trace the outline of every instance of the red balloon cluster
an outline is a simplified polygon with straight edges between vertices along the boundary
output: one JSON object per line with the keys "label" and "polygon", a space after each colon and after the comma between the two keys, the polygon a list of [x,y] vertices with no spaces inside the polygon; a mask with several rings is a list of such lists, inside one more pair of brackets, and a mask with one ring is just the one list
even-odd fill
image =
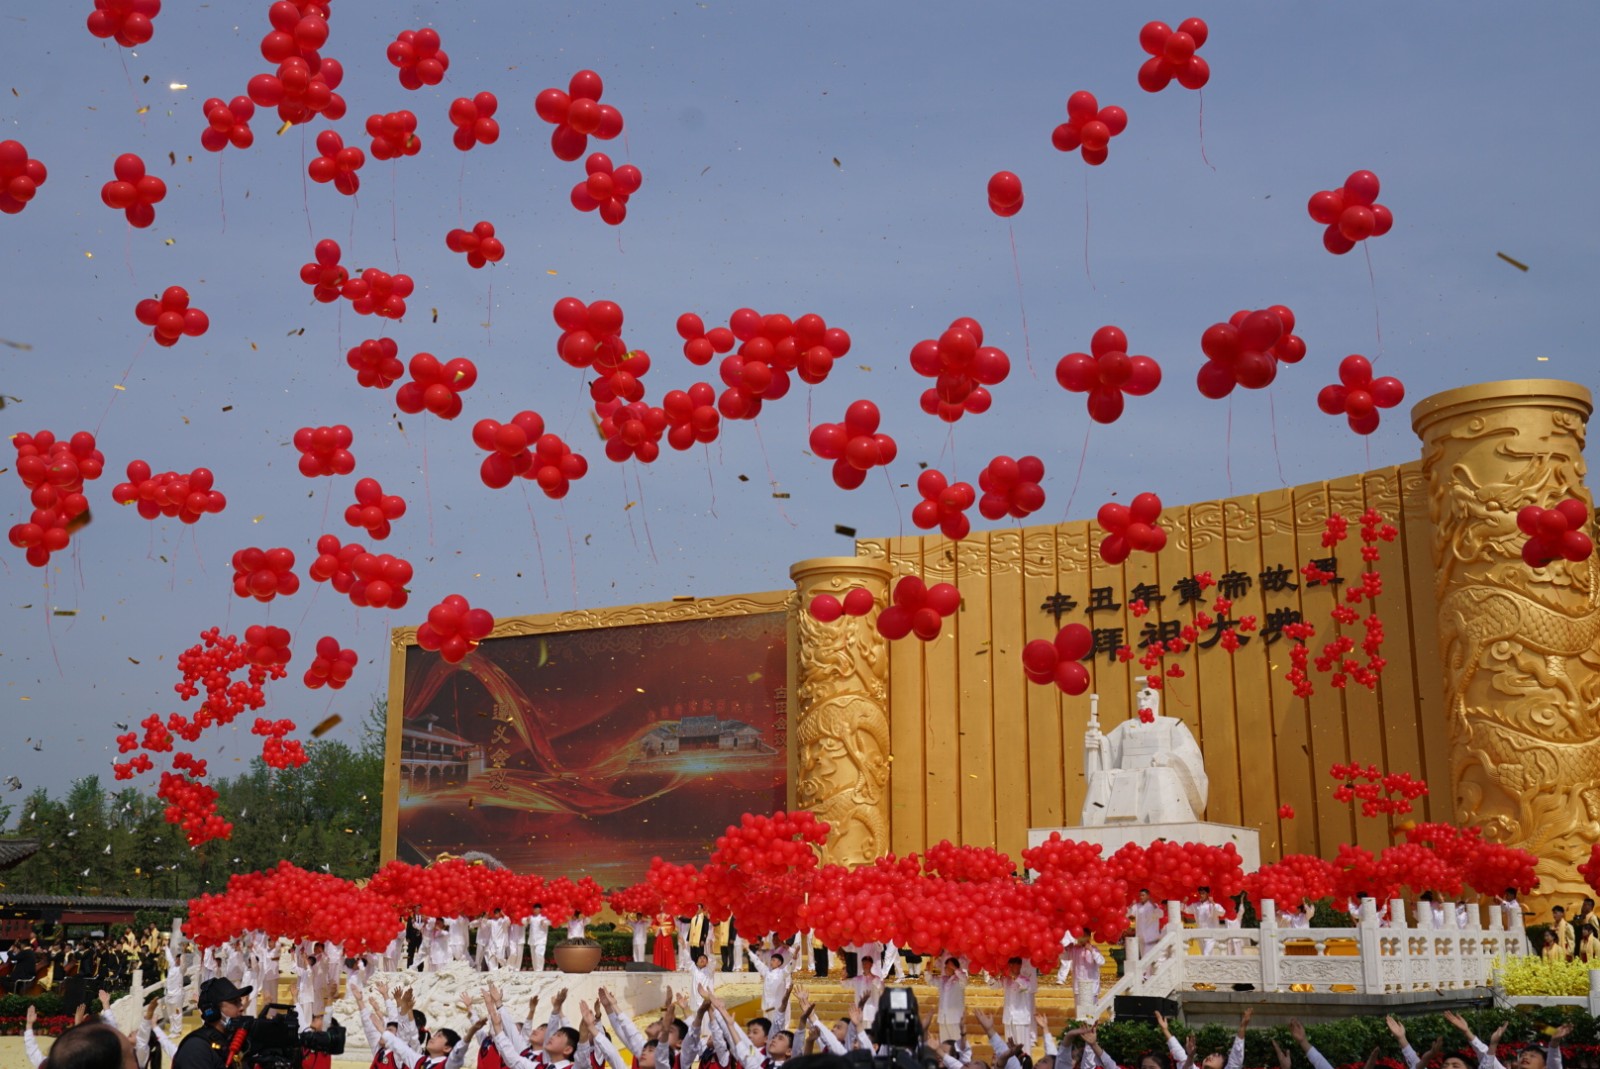
{"label": "red balloon cluster", "polygon": [[438,651],[447,663],[458,663],[492,632],[494,625],[493,615],[484,609],[471,607],[466,598],[458,594],[450,594],[428,611],[428,619],[418,627],[416,638],[419,645],[425,650]]}
{"label": "red balloon cluster", "polygon": [[302,766],[308,762],[309,758],[300,742],[285,737],[295,726],[292,721],[285,719],[274,721],[258,718],[252,728],[252,734],[265,737],[262,749],[262,760],[268,767],[280,770]]}
{"label": "red balloon cluster", "polygon": [[103,203],[116,210],[123,211],[130,225],[139,228],[149,227],[155,218],[154,205],[165,198],[167,189],[163,179],[146,173],[144,161],[136,154],[126,153],[118,156],[114,163],[115,178],[103,185],[101,193]]}
{"label": "red balloon cluster", "polygon": [[350,280],[349,272],[339,262],[342,254],[340,246],[331,239],[323,239],[316,244],[314,251],[314,261],[302,265],[300,276],[304,283],[313,287],[313,296],[319,303],[331,303],[343,296],[343,289]]}
{"label": "red balloon cluster", "polygon": [[539,93],[535,101],[535,111],[541,119],[555,126],[551,138],[551,148],[557,158],[568,162],[577,160],[586,151],[589,134],[603,140],[614,139],[623,129],[623,116],[615,107],[598,103],[604,91],[601,77],[593,70],[581,70],[571,77],[567,93],[555,88],[547,88]]}
{"label": "red balloon cluster", "polygon": [[418,122],[416,115],[407,109],[396,112],[371,114],[366,120],[365,129],[371,140],[370,150],[373,158],[382,161],[417,155],[420,151],[422,144],[416,133]]}
{"label": "red balloon cluster", "polygon": [[143,299],[135,306],[136,317],[140,323],[152,327],[152,336],[159,346],[172,347],[182,336],[199,337],[209,329],[209,318],[201,309],[189,307],[190,296],[183,287],[173,286],[163,291],[159,299]]}
{"label": "red balloon cluster", "polygon": [[286,629],[270,625],[252,625],[246,629],[244,637],[244,652],[246,660],[251,664],[266,667],[286,665],[292,658],[292,651],[290,647],[291,635]]}
{"label": "red balloon cluster", "polygon": [[1583,877],[1591,889],[1600,895],[1600,843],[1594,843],[1591,848],[1591,852],[1588,860],[1577,867],[1578,874]]}
{"label": "red balloon cluster", "polygon": [[648,918],[652,918],[663,911],[659,894],[644,881],[629,886],[612,890],[607,896],[606,900],[611,909],[620,916],[625,918],[634,915],[641,915]]}
{"label": "red balloon cluster", "polygon": [[1109,141],[1124,131],[1129,117],[1123,108],[1111,105],[1101,108],[1095,96],[1086,91],[1072,93],[1067,102],[1068,121],[1057,126],[1052,133],[1052,143],[1057,150],[1064,152],[1079,150],[1085,162],[1091,165],[1100,165],[1107,159]]}
{"label": "red balloon cluster", "polygon": [[890,464],[898,453],[893,437],[877,432],[880,420],[880,411],[872,401],[858,399],[848,407],[843,423],[820,423],[811,431],[809,442],[813,453],[821,458],[834,461],[832,476],[836,486],[851,491],[862,485],[869,469]]}
{"label": "red balloon cluster", "polygon": [[250,148],[253,144],[253,133],[248,125],[255,112],[255,104],[246,96],[238,96],[226,103],[219,98],[209,98],[203,104],[203,111],[208,125],[201,133],[202,148],[210,152],[220,152],[230,145],[241,150]]}
{"label": "red balloon cluster", "polygon": [[495,226],[487,221],[478,221],[470,231],[457,228],[449,231],[446,238],[447,247],[453,252],[465,254],[470,267],[477,269],[484,267],[487,263],[498,263],[505,255],[504,245],[495,235]]}
{"label": "red balloon cluster", "polygon": [[824,623],[832,622],[844,615],[863,617],[870,614],[876,605],[876,599],[866,588],[856,587],[847,592],[843,599],[827,593],[816,594],[808,605],[808,611],[813,618]]}
{"label": "red balloon cluster", "polygon": [[491,145],[500,138],[500,126],[493,116],[498,106],[497,99],[493,93],[483,91],[470,98],[458,98],[451,103],[448,114],[451,122],[456,126],[452,141],[458,150],[469,151],[478,144]]}
{"label": "red balloon cluster", "polygon": [[669,424],[666,437],[672,447],[680,451],[686,450],[696,442],[708,443],[717,439],[720,429],[720,416],[716,406],[716,392],[709,383],[699,382],[691,386],[688,391],[676,390],[668,391],[662,398],[662,408]]}
{"label": "red balloon cluster", "polygon": [[732,825],[716,840],[715,848],[700,875],[706,908],[715,916],[736,915],[753,931],[774,932],[779,940],[791,939],[798,930],[806,895],[813,885],[818,866],[817,852],[826,841],[830,826],[805,810],[789,813],[781,811],[769,815],[743,814],[738,824]]}
{"label": "red balloon cluster", "polygon": [[660,455],[659,441],[667,429],[669,421],[664,409],[637,401],[624,404],[617,398],[597,404],[597,412],[605,412],[600,421],[599,430],[606,444],[605,453],[608,459],[620,463],[633,457],[643,463],[651,463]]}
{"label": "red balloon cluster", "polygon": [[[190,742],[197,741],[204,728],[231,723],[243,711],[261,709],[265,703],[263,686],[267,679],[279,679],[285,677],[282,668],[250,665],[245,648],[234,635],[222,635],[219,628],[214,627],[200,633],[201,640],[178,655],[177,662],[182,678],[173,688],[186,702],[198,695],[203,685],[206,697],[191,721],[173,712],[165,728],[155,714],[140,723],[146,728],[144,748],[162,752],[172,749],[167,727]],[[231,677],[243,668],[247,677],[238,681]]]}
{"label": "red balloon cluster", "polygon": [[269,19],[273,28],[262,40],[260,50],[264,59],[278,65],[275,74],[257,74],[247,83],[247,94],[260,107],[276,108],[281,120],[299,125],[307,124],[320,114],[332,123],[342,119],[346,112],[346,102],[336,91],[343,78],[343,67],[337,60],[321,57],[318,50],[326,43],[329,34],[326,5],[315,0],[278,0],[269,7]]}
{"label": "red balloon cluster", "polygon": [[347,365],[356,372],[358,384],[364,387],[386,389],[404,376],[406,367],[398,357],[398,344],[391,338],[365,339],[347,352]]}
{"label": "red balloon cluster", "polygon": [[401,518],[406,513],[406,503],[400,495],[385,494],[378,480],[369,477],[358,480],[354,489],[356,501],[345,509],[345,521],[349,526],[364,528],[370,537],[377,540],[385,540],[391,532],[390,522]]}
{"label": "red balloon cluster", "polygon": [[449,57],[441,48],[440,34],[431,27],[414,31],[410,30],[401,31],[387,49],[387,59],[398,71],[398,79],[404,89],[417,90],[424,86],[438,86],[449,67]]}
{"label": "red balloon cluster", "polygon": [[919,401],[925,413],[937,415],[946,422],[955,422],[968,412],[979,414],[988,410],[993,400],[987,388],[1004,382],[1010,371],[1009,357],[999,348],[984,345],[981,325],[972,317],[959,317],[936,339],[923,339],[911,348],[910,365],[918,375],[935,380],[935,386],[924,391]]}
{"label": "red balloon cluster", "polygon": [[300,582],[293,570],[295,563],[294,553],[284,546],[265,550],[258,547],[247,547],[234,552],[231,563],[234,569],[233,586],[236,595],[245,598],[253,597],[260,602],[270,602],[279,595],[290,596],[297,592]]}
{"label": "red balloon cluster", "polygon": [[80,431],[68,440],[57,440],[51,431],[41,431],[34,435],[20,433],[11,438],[16,450],[16,471],[29,491],[33,510],[28,521],[11,527],[8,537],[13,546],[25,549],[28,562],[35,567],[45,567],[52,553],[67,549],[72,533],[88,514],[88,502],[84,492],[84,482],[99,479],[105,461],[91,433]]}
{"label": "red balloon cluster", "polygon": [[17,214],[34,198],[38,187],[46,182],[47,170],[39,160],[29,158],[26,148],[21,143],[14,140],[0,141],[0,213]]}
{"label": "red balloon cluster", "polygon": [[347,425],[298,428],[293,437],[294,447],[302,453],[298,465],[300,473],[307,477],[347,475],[354,471],[356,461],[348,449],[353,441],[353,433]]}
{"label": "red balloon cluster", "polygon": [[1192,842],[1182,843],[1161,839],[1147,846],[1129,843],[1118,849],[1107,861],[1108,867],[1131,889],[1147,889],[1156,902],[1190,901],[1196,898],[1200,887],[1209,887],[1214,898],[1220,902],[1230,899],[1244,889],[1245,879],[1242,860],[1234,844],[1215,845]]}
{"label": "red balloon cluster", "polygon": [[233,825],[217,815],[217,790],[177,773],[162,772],[157,797],[168,803],[163,814],[168,823],[181,827],[190,846],[195,847],[209,841],[230,838]]}
{"label": "red balloon cluster", "polygon": [[304,675],[303,682],[310,689],[319,689],[325,685],[335,690],[342,689],[351,677],[359,659],[355,649],[341,648],[338,640],[332,636],[324,636],[317,641],[315,659]]}
{"label": "red balloon cluster", "polygon": [[489,451],[480,468],[480,478],[491,489],[505,488],[515,476],[536,481],[549,498],[560,499],[568,493],[571,481],[587,475],[588,466],[585,458],[575,452],[557,435],[546,432],[543,418],[534,411],[521,411],[505,424],[489,419],[480,420],[473,426],[472,439],[479,448]]}
{"label": "red balloon cluster", "polygon": [[878,632],[885,638],[894,641],[913,633],[924,642],[932,641],[940,636],[944,619],[952,615],[961,607],[960,591],[950,583],[939,583],[929,587],[917,576],[904,576],[896,583],[892,593],[891,603],[878,617],[876,624]]}
{"label": "red balloon cluster", "polygon": [[1372,817],[1382,814],[1403,814],[1413,811],[1412,801],[1429,793],[1427,784],[1405,772],[1384,773],[1371,763],[1363,768],[1359,763],[1336,764],[1330,767],[1330,778],[1346,781],[1333,791],[1333,800],[1345,804],[1361,800],[1363,816]]}
{"label": "red balloon cluster", "polygon": [[690,864],[677,864],[665,862],[659,857],[653,857],[644,879],[641,884],[647,894],[657,902],[660,911],[675,915],[692,916],[704,902],[703,890],[697,866]]}
{"label": "red balloon cluster", "polygon": [[140,753],[127,762],[113,762],[114,779],[119,780],[132,780],[136,775],[151,771],[154,767],[153,762],[149,755],[145,753]]}
{"label": "red balloon cluster", "polygon": [[455,419],[462,411],[461,393],[471,388],[477,380],[477,369],[471,360],[459,357],[442,364],[431,354],[424,352],[413,356],[409,363],[410,381],[403,383],[396,392],[396,405],[403,413],[416,414],[426,410],[446,420]]}
{"label": "red balloon cluster", "polygon": [[1334,892],[1334,864],[1314,855],[1287,854],[1278,861],[1265,864],[1245,877],[1243,889],[1259,914],[1263,900],[1272,900],[1280,914],[1286,911],[1298,911],[1305,902],[1329,898]]}
{"label": "red balloon cluster", "polygon": [[283,860],[269,871],[230,876],[225,894],[204,894],[189,902],[185,931],[201,946],[218,946],[246,932],[262,932],[273,942],[283,937],[295,942],[314,940],[336,942],[352,955],[384,952],[395,937],[405,932],[401,912],[391,901],[330,874],[305,871]]}
{"label": "red balloon cluster", "polygon": [[1086,354],[1079,352],[1066,355],[1057,363],[1056,376],[1058,383],[1068,391],[1087,394],[1087,409],[1092,419],[1101,423],[1113,423],[1124,411],[1124,394],[1143,397],[1158,387],[1161,380],[1161,370],[1158,363],[1148,356],[1128,354],[1127,335],[1117,326],[1107,325],[1097,330],[1091,340],[1091,352]]}
{"label": "red balloon cluster", "polygon": [[952,540],[960,540],[970,532],[970,522],[964,512],[975,503],[976,493],[971,484],[964,482],[950,484],[941,472],[931,468],[922,472],[918,479],[917,490],[924,499],[913,508],[913,522],[919,529],[928,530],[938,527],[944,536]]}
{"label": "red balloon cluster", "polygon": [[405,560],[388,554],[375,555],[367,552],[363,546],[353,543],[343,545],[335,535],[327,534],[320,537],[317,544],[318,557],[308,567],[310,578],[317,582],[331,582],[335,590],[348,596],[355,606],[396,609],[403,608],[409,598],[404,585],[410,582],[414,574],[411,564]]}
{"label": "red balloon cluster", "polygon": [[220,513],[226,506],[226,497],[214,488],[214,475],[209,469],[200,467],[185,475],[174,471],[153,475],[149,464],[141,459],[129,462],[126,471],[127,481],[116,485],[112,492],[113,501],[121,505],[136,504],[140,516],[151,521],[158,516],[176,517],[186,524],[196,523],[203,515]]}
{"label": "red balloon cluster", "polygon": [[[557,353],[565,363],[581,369],[594,368],[600,377],[590,382],[590,394],[600,420],[612,419],[614,428],[619,422],[643,422],[635,415],[620,415],[624,403],[643,402],[644,388],[640,378],[650,369],[650,357],[642,350],[630,351],[620,335],[624,319],[623,310],[614,301],[602,300],[587,306],[575,297],[564,297],[554,305],[553,316],[562,333],[557,342]],[[609,446],[616,436],[602,432],[608,441],[608,457],[624,459],[635,452],[635,445],[619,441],[616,447]],[[649,447],[641,452],[641,459],[653,460],[660,448],[654,444],[666,426],[664,413]]]}
{"label": "red balloon cluster", "polygon": [[332,130],[326,130],[317,135],[316,144],[319,155],[311,160],[308,166],[309,177],[318,184],[332,183],[338,192],[351,197],[359,191],[360,179],[357,173],[365,164],[365,155],[359,147],[345,145],[340,134]]}
{"label": "red balloon cluster", "polygon": [[1208,25],[1200,18],[1189,18],[1180,23],[1176,31],[1160,21],[1147,22],[1141,29],[1139,37],[1141,48],[1152,57],[1143,64],[1138,73],[1139,85],[1148,93],[1162,92],[1175,78],[1183,88],[1199,90],[1209,81],[1210,71],[1208,63],[1196,53],[1208,38]]}
{"label": "red balloon cluster", "polygon": [[1000,171],[992,175],[987,184],[988,206],[995,215],[1006,218],[1016,215],[1024,205],[1024,194],[1021,179],[1015,173],[1008,171]]}
{"label": "red balloon cluster", "polygon": [[1045,500],[1045,494],[1040,484],[1044,476],[1044,466],[1041,459],[1031,455],[1015,459],[1004,454],[993,458],[979,475],[979,489],[983,492],[978,502],[979,511],[986,519],[997,520],[1007,517],[1024,518],[1041,508]]}
{"label": "red balloon cluster", "polygon": [[1396,407],[1404,398],[1404,388],[1400,380],[1391,376],[1373,378],[1371,363],[1363,356],[1352,354],[1342,360],[1339,367],[1340,383],[1327,385],[1318,394],[1317,405],[1325,413],[1331,415],[1344,414],[1350,427],[1356,434],[1367,435],[1376,430],[1380,422],[1380,409]]}
{"label": "red balloon cluster", "polygon": [[1517,516],[1517,525],[1522,532],[1529,536],[1521,551],[1522,558],[1530,567],[1541,568],[1558,559],[1576,562],[1588,559],[1594,553],[1594,543],[1585,530],[1589,517],[1588,507],[1580,499],[1568,498],[1549,509],[1529,505],[1520,510]]}
{"label": "red balloon cluster", "polygon": [[114,39],[121,47],[134,48],[149,42],[153,35],[153,19],[159,14],[161,7],[160,0],[94,0],[94,11],[87,17],[87,28],[95,38]]}
{"label": "red balloon cluster", "polygon": [[1228,396],[1237,385],[1251,390],[1264,388],[1275,379],[1279,363],[1298,363],[1306,354],[1305,342],[1294,334],[1295,316],[1286,306],[1275,305],[1264,310],[1237,310],[1227,323],[1215,323],[1202,333],[1201,347],[1207,358],[1197,375],[1198,390],[1207,398],[1218,399]]}
{"label": "red balloon cluster", "polygon": [[1087,691],[1090,680],[1088,671],[1082,662],[1089,654],[1093,644],[1093,635],[1083,624],[1071,623],[1061,628],[1053,640],[1035,639],[1026,644],[1022,652],[1022,659],[1027,679],[1037,684],[1053,683],[1064,693],[1075,696]]}
{"label": "red balloon cluster", "polygon": [[1102,560],[1111,565],[1121,564],[1133,551],[1155,553],[1164,548],[1167,540],[1166,531],[1157,525],[1162,508],[1160,498],[1153,493],[1146,492],[1136,495],[1128,506],[1113,501],[1101,506],[1097,514],[1097,521],[1106,534],[1099,544],[1099,553]]}
{"label": "red balloon cluster", "polygon": [[1307,211],[1313,220],[1326,226],[1322,243],[1329,252],[1338,255],[1348,253],[1361,241],[1386,234],[1393,226],[1393,216],[1389,209],[1376,202],[1380,187],[1379,179],[1372,171],[1362,170],[1351,173],[1341,189],[1319,191],[1310,198]]}
{"label": "red balloon cluster", "polygon": [[611,226],[619,225],[626,217],[628,198],[642,186],[642,173],[636,166],[629,164],[614,168],[611,160],[606,154],[596,152],[590,155],[585,162],[586,179],[573,187],[570,197],[572,205],[583,213],[598,210],[603,221]]}
{"label": "red balloon cluster", "polygon": [[350,300],[353,310],[360,315],[374,314],[380,317],[398,320],[403,319],[406,311],[405,298],[410,296],[414,290],[414,282],[410,276],[403,274],[392,275],[371,267],[363,270],[360,276],[348,279],[341,287],[341,295]]}

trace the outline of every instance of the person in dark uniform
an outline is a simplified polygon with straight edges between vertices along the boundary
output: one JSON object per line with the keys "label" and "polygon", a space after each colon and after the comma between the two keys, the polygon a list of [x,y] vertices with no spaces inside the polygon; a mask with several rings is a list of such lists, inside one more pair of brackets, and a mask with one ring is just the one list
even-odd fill
{"label": "person in dark uniform", "polygon": [[252,991],[251,987],[239,988],[225,977],[210,980],[200,986],[198,1000],[202,1023],[198,1028],[184,1037],[173,1056],[172,1069],[228,1069],[239,1051],[239,1045],[234,1041],[233,1022],[242,1015],[244,1001]]}

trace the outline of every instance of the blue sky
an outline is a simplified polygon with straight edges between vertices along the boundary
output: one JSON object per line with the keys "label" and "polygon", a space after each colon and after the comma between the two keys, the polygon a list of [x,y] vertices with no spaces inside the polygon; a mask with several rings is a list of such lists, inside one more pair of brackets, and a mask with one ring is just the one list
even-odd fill
{"label": "blue sky", "polygon": [[[1410,402],[1462,383],[1539,375],[1593,384],[1597,153],[1587,7],[1563,5],[1230,4],[1204,9],[1102,4],[334,2],[328,54],[345,64],[345,141],[366,147],[364,116],[408,107],[421,117],[421,156],[366,165],[357,199],[302,181],[320,122],[275,137],[276,117],[259,111],[251,151],[202,152],[203,99],[235,96],[258,71],[267,4],[166,2],[151,43],[129,54],[86,33],[87,0],[0,14],[0,138],[20,139],[51,175],[23,215],[0,217],[0,337],[32,348],[0,348],[4,432],[98,430],[108,472],[89,492],[96,519],[42,572],[1,546],[0,775],[55,788],[88,771],[108,772],[116,724],[176,709],[174,657],[206,627],[269,622],[294,629],[298,654],[265,713],[311,723],[334,711],[353,724],[386,681],[386,633],[453,591],[502,615],[784,587],[792,560],[851,551],[836,523],[873,536],[907,531],[916,493],[874,474],[858,492],[839,491],[806,448],[807,418],[836,421],[853,399],[873,398],[901,447],[892,482],[912,483],[921,460],[969,481],[996,452],[1045,458],[1048,522],[1063,518],[1088,425],[1082,398],[1054,385],[1053,364],[1111,322],[1164,367],[1162,388],[1092,435],[1071,518],[1146,489],[1179,503],[1328,477],[1415,457]],[[713,445],[642,467],[604,462],[577,372],[556,360],[550,306],[565,295],[620,302],[629,345],[650,351],[649,398],[716,374],[684,361],[672,324],[686,310],[720,322],[735,308],[818,314],[851,332],[855,348],[809,396],[803,384]],[[383,550],[416,564],[411,605],[398,614],[358,609],[315,583],[270,608],[232,597],[228,558],[239,547],[289,545],[303,570],[319,533],[356,537],[340,514],[364,474],[411,503]],[[584,66],[600,71],[627,136],[602,147],[645,173],[621,229],[571,209],[566,196],[582,167],[555,160],[531,100]],[[1238,391],[1229,406],[1194,390],[1201,331],[1237,308],[1289,304],[1310,352],[1265,392]],[[1014,367],[989,412],[949,428],[919,411],[908,349],[961,315],[975,316]],[[479,483],[471,422],[536,408],[593,466],[564,503]],[[459,420],[396,416],[391,394],[357,388],[344,350],[385,332],[410,353],[471,357],[481,373]],[[312,302],[297,270],[323,236],[343,244],[346,263],[411,273],[418,289],[398,326]],[[191,529],[112,506],[109,492],[134,456],[161,470],[212,467],[230,506]],[[1305,200],[1360,167],[1376,171],[1396,220],[1392,233],[1345,257],[1326,254]],[[1137,89],[1140,25],[1194,15],[1210,23],[1202,162],[1197,93]],[[1363,441],[1313,403],[1346,353],[1378,357],[1378,371],[1404,379],[1408,401]],[[1131,123],[1098,169],[1051,149],[1050,132],[1079,88],[1127,108]],[[170,187],[152,228],[134,232],[98,196],[121,152],[137,152]],[[440,30],[452,67],[440,88],[404,92],[383,53],[398,31],[428,24]],[[208,335],[159,350],[132,315],[136,302],[178,284],[212,317]],[[343,422],[354,428],[355,478],[304,480],[288,441],[297,427]],[[500,97],[501,142],[464,155],[450,146],[449,100],[483,90]],[[298,680],[323,633],[359,650],[363,663],[344,692],[306,692]],[[1013,224],[1028,326],[1024,339],[1009,225],[987,211],[983,186],[999,168],[1021,175],[1028,202]],[[502,265],[474,272],[443,244],[448,228],[492,220],[509,251]],[[245,725],[199,747],[223,775],[260,747]],[[6,472],[7,525],[26,517],[28,492]]]}

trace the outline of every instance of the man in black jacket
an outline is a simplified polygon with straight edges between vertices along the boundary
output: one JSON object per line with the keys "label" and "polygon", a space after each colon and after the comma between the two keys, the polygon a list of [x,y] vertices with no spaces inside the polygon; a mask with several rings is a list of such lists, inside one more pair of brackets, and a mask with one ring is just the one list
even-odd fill
{"label": "man in black jacket", "polygon": [[228,1069],[242,1045],[234,1042],[234,1021],[242,1015],[244,1001],[252,991],[252,987],[238,988],[225,977],[210,980],[201,985],[198,998],[202,1025],[182,1039],[173,1058],[172,1069]]}

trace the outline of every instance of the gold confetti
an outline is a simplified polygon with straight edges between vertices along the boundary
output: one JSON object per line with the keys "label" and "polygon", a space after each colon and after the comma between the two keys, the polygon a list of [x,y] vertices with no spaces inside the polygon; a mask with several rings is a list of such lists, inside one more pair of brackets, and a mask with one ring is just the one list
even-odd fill
{"label": "gold confetti", "polygon": [[763,678],[763,673],[759,672],[752,672],[747,675],[747,682],[753,683],[758,681]]}
{"label": "gold confetti", "polygon": [[471,810],[476,808],[475,798],[474,798],[469,797],[467,804],[467,808]]}
{"label": "gold confetti", "polygon": [[641,694],[645,692],[644,688],[636,687],[636,692]]}
{"label": "gold confetti", "polygon": [[189,87],[186,83],[172,82],[169,85],[169,89],[174,91],[188,89]]}
{"label": "gold confetti", "polygon": [[792,495],[788,492],[773,492],[771,496],[775,499],[790,499]]}
{"label": "gold confetti", "polygon": [[437,324],[438,318],[438,309],[435,307],[431,309],[432,315],[432,322]]}
{"label": "gold confetti", "polygon": [[151,110],[149,106],[140,107],[136,112],[137,115],[143,115],[147,114]]}
{"label": "gold confetti", "polygon": [[627,511],[634,507],[638,502],[632,501],[625,502],[624,511]]}
{"label": "gold confetti", "polygon": [[175,245],[175,239],[171,238],[166,238],[163,243],[167,246],[171,246]]}
{"label": "gold confetti", "polygon": [[231,404],[229,405],[222,406],[221,411],[225,413],[233,410],[233,406]]}
{"label": "gold confetti", "polygon": [[843,525],[836,524],[834,528],[836,534],[848,537],[856,537],[857,531],[855,528]]}
{"label": "gold confetti", "polygon": [[1529,271],[1529,267],[1524,263],[1517,260],[1502,252],[1497,252],[1496,256],[1519,270],[1525,272]]}
{"label": "gold confetti", "polygon": [[289,130],[291,129],[294,124],[286,120],[278,129],[276,132],[277,136],[281,136]]}
{"label": "gold confetti", "polygon": [[85,251],[84,256],[85,254],[86,258],[92,259],[94,255],[91,251]]}
{"label": "gold confetti", "polygon": [[323,735],[342,722],[342,716],[338,714],[333,714],[322,721],[312,728],[311,732],[312,738],[319,738]]}
{"label": "gold confetti", "polygon": [[[175,152],[169,150],[169,165],[175,166],[176,160]],[[192,163],[192,157],[189,158]]]}
{"label": "gold confetti", "polygon": [[31,701],[31,697],[27,696],[21,696],[20,700],[25,701]]}
{"label": "gold confetti", "polygon": [[140,661],[128,655],[127,660],[131,663],[137,665],[142,663]]}
{"label": "gold confetti", "polygon": [[842,164],[838,157],[833,157],[832,162],[836,168],[842,169]]}
{"label": "gold confetti", "polygon": [[113,388],[116,390],[125,392],[126,388],[125,386],[119,383],[120,384],[114,384]]}
{"label": "gold confetti", "polygon": [[254,524],[259,524],[264,518],[264,514],[253,517],[251,522]]}
{"label": "gold confetti", "polygon": [[53,611],[53,615],[59,617],[73,617],[77,615],[77,610],[57,609]]}
{"label": "gold confetti", "polygon": [[857,366],[861,370],[865,372],[870,372],[874,369],[869,365],[861,364]]}
{"label": "gold confetti", "polygon": [[252,342],[250,344],[252,351],[259,351],[256,343]]}
{"label": "gold confetti", "polygon": [[557,276],[557,271],[549,269],[547,269],[547,274],[551,276]]}
{"label": "gold confetti", "polygon": [[1549,358],[1544,356],[1540,356],[1535,359],[1539,362],[1548,362]]}

